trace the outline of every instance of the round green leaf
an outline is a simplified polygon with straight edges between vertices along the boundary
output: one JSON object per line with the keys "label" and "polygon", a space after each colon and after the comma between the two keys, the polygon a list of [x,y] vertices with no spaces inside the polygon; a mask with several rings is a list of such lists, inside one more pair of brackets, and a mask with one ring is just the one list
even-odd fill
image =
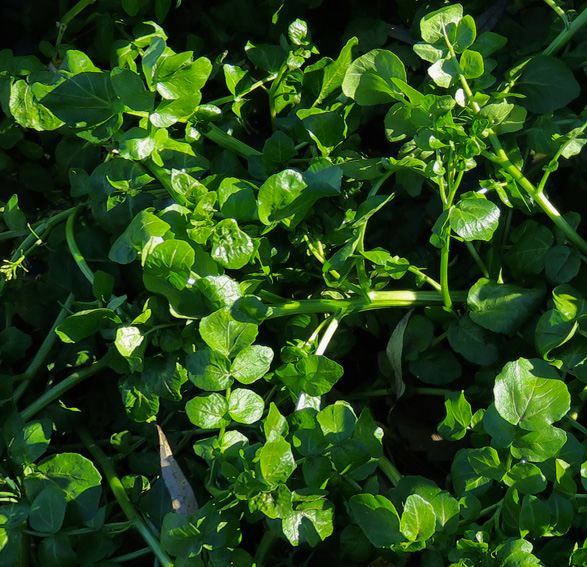
{"label": "round green leaf", "polygon": [[230,394],[228,401],[228,412],[232,419],[238,423],[251,424],[256,422],[262,417],[264,409],[264,402],[263,398],[254,392],[246,389],[235,389]]}
{"label": "round green leaf", "polygon": [[274,354],[271,348],[259,345],[252,345],[239,352],[233,361],[231,367],[231,372],[234,378],[243,384],[250,384],[262,378],[269,370]]}
{"label": "round green leaf", "polygon": [[228,426],[231,420],[227,417],[228,403],[225,397],[216,393],[206,394],[207,395],[198,396],[187,402],[186,407],[186,413],[190,421],[197,426],[206,429],[214,429]]}
{"label": "round green leaf", "polygon": [[493,203],[485,199],[473,198],[475,199],[466,199],[459,201],[455,207],[451,209],[449,219],[451,228],[461,237],[466,241],[480,240],[487,241],[491,240],[493,234],[498,227],[500,211],[498,207]]}
{"label": "round green leaf", "polygon": [[355,100],[359,105],[363,106],[380,104],[403,98],[401,90],[397,88],[393,81],[394,77],[406,81],[406,71],[403,63],[393,52],[381,49],[375,49],[358,58],[348,67],[342,84],[342,88],[345,95]]}
{"label": "round green leaf", "polygon": [[400,524],[400,531],[409,541],[425,541],[434,535],[436,523],[436,516],[433,506],[421,496],[417,494],[412,494],[407,497],[401,517]]}
{"label": "round green leaf", "polygon": [[211,252],[212,258],[225,268],[234,269],[240,269],[248,263],[254,250],[254,244],[250,237],[240,229],[236,220],[232,218],[228,218],[221,221],[217,224],[212,235],[212,248]]}
{"label": "round green leaf", "polygon": [[220,353],[206,349],[190,354],[186,359],[186,365],[188,372],[189,379],[200,389],[210,391],[221,391],[225,390],[232,385],[233,379],[231,375],[229,359]]}
{"label": "round green leaf", "polygon": [[229,357],[235,356],[239,352],[253,343],[258,333],[258,326],[252,323],[244,322],[235,320],[227,310],[221,309],[204,318],[200,322],[199,330],[202,338],[211,349]]}
{"label": "round green leaf", "polygon": [[518,425],[523,429],[532,431],[537,430],[561,419],[570,410],[570,394],[564,382],[560,380],[555,369],[543,361],[536,359],[527,359],[521,358],[516,361],[507,363],[496,379],[494,388],[495,406],[498,412],[505,420],[514,425]]}

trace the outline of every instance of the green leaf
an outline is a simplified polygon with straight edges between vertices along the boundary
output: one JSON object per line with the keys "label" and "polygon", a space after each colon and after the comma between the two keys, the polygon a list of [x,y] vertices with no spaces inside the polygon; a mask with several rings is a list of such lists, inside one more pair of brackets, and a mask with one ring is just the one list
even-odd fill
{"label": "green leaf", "polygon": [[286,371],[280,371],[278,368],[277,374],[281,379],[293,392],[300,393],[304,392],[312,396],[319,396],[328,393],[336,382],[340,379],[344,371],[342,366],[324,356],[314,355],[308,355],[299,361],[294,365],[289,364]]}
{"label": "green leaf", "polygon": [[551,230],[545,226],[528,224],[521,227],[527,227],[519,238],[508,252],[506,256],[506,260],[517,273],[536,275],[545,269],[546,257],[554,242],[554,237]]}
{"label": "green leaf", "polygon": [[145,209],[136,215],[126,229],[116,240],[112,246],[108,256],[110,260],[122,264],[126,264],[132,262],[150,239],[154,237],[161,237],[169,231],[171,226],[152,213],[153,209]]}
{"label": "green leaf", "polygon": [[467,459],[474,472],[481,476],[500,482],[506,472],[506,468],[500,459],[499,454],[493,447],[488,446],[477,449],[471,449],[467,451]]}
{"label": "green leaf", "polygon": [[211,349],[227,357],[232,357],[253,343],[258,333],[258,326],[252,323],[238,321],[233,318],[227,310],[221,309],[203,318],[200,322],[199,330],[202,338]]}
{"label": "green leaf", "polygon": [[145,86],[140,76],[129,69],[114,67],[110,73],[111,82],[115,93],[125,106],[134,111],[139,112],[153,112],[155,98],[154,94],[145,89]]}
{"label": "green leaf", "polygon": [[466,434],[467,430],[471,423],[472,415],[472,410],[471,406],[464,396],[464,392],[448,394],[445,401],[446,415],[444,419],[438,426],[438,432],[443,438],[451,440],[458,440],[463,438]]}
{"label": "green leaf", "polygon": [[400,519],[396,509],[392,503],[382,495],[362,494],[351,496],[349,502],[353,517],[359,525],[373,546],[380,548],[388,548],[405,540],[400,530]]}
{"label": "green leaf", "polygon": [[[85,128],[99,125],[107,121],[119,111],[119,104],[109,74],[100,72],[81,72],[68,78],[40,99],[41,103],[49,109],[52,113],[71,127]],[[32,92],[36,92],[34,84]]]}
{"label": "green leaf", "polygon": [[126,358],[130,358],[134,356],[141,345],[143,343],[144,337],[139,328],[132,326],[124,326],[118,328],[116,332],[115,346],[120,354]]}
{"label": "green leaf", "polygon": [[455,207],[450,210],[449,219],[451,228],[466,241],[481,240],[486,241],[490,241],[499,223],[500,210],[494,203],[485,199],[473,198],[459,201]]}
{"label": "green leaf", "polygon": [[225,390],[231,386],[233,382],[230,367],[230,360],[222,354],[212,350],[204,349],[188,355],[186,359],[186,366],[189,378],[198,388],[208,391],[221,391]]}
{"label": "green leaf", "polygon": [[507,363],[495,380],[494,392],[496,409],[505,420],[526,430],[535,431],[547,426],[561,419],[570,410],[570,396],[565,383],[561,381],[555,369],[542,360],[521,358],[516,361]]}
{"label": "green leaf", "polygon": [[6,226],[11,230],[21,232],[25,231],[27,222],[25,214],[20,209],[18,203],[18,194],[14,194],[8,201],[5,206],[3,216]]}
{"label": "green leaf", "polygon": [[48,485],[37,495],[31,504],[29,523],[31,528],[39,532],[50,533],[56,533],[61,529],[65,516],[67,502],[65,493],[61,488],[56,485]]}
{"label": "green leaf", "polygon": [[504,483],[524,494],[537,494],[545,490],[547,486],[547,482],[546,478],[538,466],[530,463],[521,462],[514,465],[507,473],[504,477]]}
{"label": "green leaf", "polygon": [[178,296],[178,292],[186,287],[188,280],[191,276],[191,269],[195,260],[195,251],[186,241],[171,239],[157,244],[143,259],[143,281],[146,288],[150,291],[163,295],[172,302]]}
{"label": "green leaf", "polygon": [[273,359],[274,354],[272,349],[268,347],[259,345],[252,345],[241,350],[233,360],[230,370],[234,378],[243,384],[251,384],[260,379],[268,372]]}
{"label": "green leaf", "polygon": [[226,427],[230,424],[230,420],[227,415],[228,409],[228,403],[225,397],[215,393],[198,396],[187,402],[186,407],[186,413],[190,421],[195,425],[204,429],[213,429]]}
{"label": "green leaf", "polygon": [[467,303],[470,310],[469,317],[477,324],[491,331],[510,335],[514,334],[535,311],[539,307],[544,292],[540,289],[527,289],[510,284],[500,284],[485,278],[481,278],[470,288],[467,298]]}
{"label": "green leaf", "polygon": [[343,93],[348,97],[354,99],[360,106],[366,106],[380,104],[402,99],[403,95],[393,81],[394,77],[406,81],[406,71],[403,63],[395,54],[387,50],[375,49],[356,59],[347,69],[342,85]]}
{"label": "green leaf", "polygon": [[212,235],[212,247],[211,254],[212,258],[225,268],[234,269],[239,269],[245,266],[249,261],[254,251],[254,245],[252,240],[245,232],[240,229],[236,220],[231,218],[227,218],[218,222]]}
{"label": "green leaf", "polygon": [[[457,26],[463,17],[463,7],[459,4],[455,4],[430,13],[424,16],[420,21],[420,28],[422,39],[426,42],[432,44],[439,43],[444,44],[447,38],[452,43],[456,41],[457,37]],[[468,20],[468,26],[464,26],[460,36],[468,35],[462,32],[470,28],[470,20]]]}
{"label": "green leaf", "polygon": [[41,475],[41,479],[31,477],[25,480],[25,486],[29,479],[31,487],[39,484],[41,489],[54,483],[64,491],[68,503],[76,501],[81,505],[83,500],[94,500],[97,506],[101,491],[101,475],[92,462],[85,457],[76,453],[59,453],[48,457],[36,465],[35,470]]}
{"label": "green leaf", "polygon": [[290,445],[284,438],[280,437],[267,442],[257,451],[256,456],[259,462],[260,471],[265,481],[269,485],[274,487],[281,483],[286,482],[297,466]]}
{"label": "green leaf", "polygon": [[557,455],[567,441],[567,435],[565,431],[555,427],[552,426],[548,427],[543,427],[537,430],[528,432],[521,430],[516,432],[514,440],[510,449],[513,457],[533,462],[543,462]]}
{"label": "green leaf", "polygon": [[485,72],[483,55],[476,51],[467,49],[462,54],[459,63],[464,75],[466,79],[476,79],[481,77]]}
{"label": "green leaf", "polygon": [[523,498],[520,516],[520,534],[524,537],[530,535],[533,537],[540,537],[549,532],[550,524],[551,520],[547,504],[533,495],[527,495]]}
{"label": "green leaf", "polygon": [[355,426],[357,422],[357,418],[351,406],[347,402],[337,401],[336,403],[325,408],[315,416],[318,422],[326,440],[333,444],[340,444],[348,440],[353,434]]}
{"label": "green leaf", "polygon": [[344,138],[345,126],[344,119],[334,112],[324,112],[317,109],[303,109],[296,113],[309,135],[316,143],[319,149],[323,154],[327,155],[337,146],[341,143]]}
{"label": "green leaf", "polygon": [[31,346],[33,342],[31,336],[25,333],[16,327],[12,326],[8,326],[4,330],[0,332],[0,355],[4,361],[11,362],[22,359],[26,354],[27,351]]}
{"label": "green leaf", "polygon": [[289,426],[286,419],[279,411],[274,402],[271,401],[269,411],[263,423],[263,429],[267,440],[272,440],[276,437],[285,437],[289,432]]}
{"label": "green leaf", "polygon": [[406,500],[400,522],[400,532],[410,541],[425,541],[434,535],[436,523],[436,516],[433,506],[421,496],[417,494],[410,494]]}
{"label": "green leaf", "polygon": [[124,377],[120,379],[118,384],[124,406],[128,416],[135,422],[152,422],[156,417],[160,406],[159,397],[148,389],[139,376],[132,374]]}
{"label": "green leaf", "polygon": [[326,98],[342,86],[343,81],[347,68],[351,65],[353,58],[353,51],[359,42],[358,37],[351,37],[342,49],[337,59],[325,67],[322,79],[322,83],[316,100],[313,106],[316,106],[323,102]]}
{"label": "green leaf", "polygon": [[524,66],[521,76],[515,83],[515,91],[525,97],[520,101],[528,110],[536,114],[542,115],[564,107],[580,95],[580,86],[568,66],[560,59],[554,57],[539,55],[532,58],[528,64]]}
{"label": "green leaf", "polygon": [[262,161],[270,170],[274,170],[286,164],[295,156],[297,152],[294,147],[294,140],[282,131],[278,130],[271,135],[264,143],[262,155]]}
{"label": "green leaf", "polygon": [[574,335],[578,328],[578,322],[568,319],[556,309],[551,309],[542,314],[536,326],[535,335],[535,342],[537,350],[544,359],[548,361],[550,352],[569,341]]}
{"label": "green leaf", "polygon": [[469,362],[483,366],[487,366],[495,364],[500,360],[500,351],[494,336],[485,329],[472,321],[468,315],[465,316],[460,318],[458,324],[449,327],[447,335],[451,347],[458,353],[465,357]]}
{"label": "green leaf", "polygon": [[462,368],[456,357],[451,351],[440,346],[436,346],[427,350],[415,360],[409,362],[409,369],[412,374],[422,381],[430,384],[441,385],[448,384],[460,377],[462,372]]}
{"label": "green leaf", "polygon": [[249,390],[240,388],[232,390],[228,398],[228,413],[233,420],[239,423],[252,424],[260,420],[264,411],[264,401],[261,396]]}
{"label": "green leaf", "polygon": [[47,108],[39,103],[33,92],[33,87],[23,80],[17,80],[10,86],[9,109],[16,122],[25,128],[32,128],[38,131],[47,131],[54,130],[62,126],[65,123],[55,115]]}
{"label": "green leaf", "polygon": [[246,54],[250,61],[257,67],[269,73],[276,73],[284,62],[287,55],[286,51],[280,46],[276,45],[258,44],[256,45],[249,41],[248,41],[245,47]]}
{"label": "green leaf", "polygon": [[170,100],[179,99],[183,97],[191,96],[200,91],[202,87],[206,84],[212,70],[212,65],[209,59],[205,57],[200,57],[192,63],[182,66],[170,75],[165,77],[160,80],[160,75],[159,68],[156,74],[156,81],[155,86],[160,95],[165,99]]}
{"label": "green leaf", "polygon": [[55,330],[56,333],[63,342],[70,343],[76,343],[102,329],[109,328],[122,322],[116,313],[110,309],[100,308],[98,309],[84,310],[67,317],[63,322],[59,324]]}
{"label": "green leaf", "polygon": [[554,284],[561,284],[569,282],[579,273],[581,265],[581,255],[577,248],[564,245],[556,245],[548,250],[545,259],[545,271],[547,279]]}
{"label": "green leaf", "polygon": [[458,21],[455,38],[454,37],[453,47],[457,53],[461,53],[469,47],[475,42],[477,33],[475,21],[472,16],[468,15],[468,14]]}
{"label": "green leaf", "polygon": [[49,445],[52,431],[52,423],[47,419],[36,420],[26,423],[18,413],[12,413],[8,418],[3,425],[3,435],[11,460],[18,465],[27,465],[32,463],[45,453]]}
{"label": "green leaf", "polygon": [[308,185],[302,174],[295,170],[291,169],[287,169],[269,177],[260,188],[258,196],[259,218],[263,224],[268,225],[279,221],[283,221],[291,217],[305,206],[305,202],[300,198]]}
{"label": "green leaf", "polygon": [[150,356],[144,359],[144,369],[140,377],[150,391],[164,399],[172,401],[180,401],[182,398],[181,389],[188,379],[188,373],[176,359],[174,355],[169,354],[162,356]]}

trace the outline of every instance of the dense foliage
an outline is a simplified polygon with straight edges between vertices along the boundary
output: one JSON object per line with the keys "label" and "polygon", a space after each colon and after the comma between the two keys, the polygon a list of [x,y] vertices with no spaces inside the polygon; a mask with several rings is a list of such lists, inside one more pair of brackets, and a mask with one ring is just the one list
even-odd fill
{"label": "dense foliage", "polygon": [[5,4],[5,21],[25,22],[11,49],[0,50],[0,244],[1,264],[0,401],[0,566],[123,567],[157,563],[166,567],[318,565],[322,560],[351,565],[494,566],[587,565],[587,429],[582,423],[587,395],[587,256],[585,163],[587,16],[585,3],[559,0],[504,2],[363,2],[226,0],[209,7],[185,0],[85,0],[55,3],[31,0],[25,13]]}

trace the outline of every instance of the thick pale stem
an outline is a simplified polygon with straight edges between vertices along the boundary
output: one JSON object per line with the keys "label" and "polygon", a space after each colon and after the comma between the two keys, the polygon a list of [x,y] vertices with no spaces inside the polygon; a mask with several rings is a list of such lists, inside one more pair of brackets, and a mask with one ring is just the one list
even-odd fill
{"label": "thick pale stem", "polygon": [[[387,291],[369,292],[367,298],[360,297],[346,300],[324,299],[313,299],[294,301],[289,301],[271,306],[268,319],[304,313],[334,313],[344,310],[350,312],[358,312],[396,307],[433,306],[444,306],[444,300],[441,294],[435,291],[401,291]],[[467,291],[453,291],[451,294],[452,300],[456,303],[462,304],[466,302]]]}

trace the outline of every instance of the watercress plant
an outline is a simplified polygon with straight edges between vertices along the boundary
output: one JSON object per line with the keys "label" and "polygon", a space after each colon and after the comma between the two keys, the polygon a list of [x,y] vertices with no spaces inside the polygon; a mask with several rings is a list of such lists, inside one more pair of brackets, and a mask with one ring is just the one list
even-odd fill
{"label": "watercress plant", "polygon": [[[396,21],[383,22],[355,11],[332,56],[320,54],[320,1],[304,2],[302,20],[292,4],[246,2],[251,38],[226,16],[238,3],[228,1],[201,14],[209,28],[180,47],[165,19],[188,8],[168,1],[95,3],[81,0],[61,17],[56,38],[41,41],[39,56],[0,51],[0,172],[2,176],[1,357],[0,565],[142,565],[147,560],[166,567],[309,565],[334,558],[350,565],[586,565],[587,428],[582,424],[587,376],[587,246],[584,222],[586,119],[583,101],[586,7],[553,3],[484,7],[478,4],[397,2]],[[249,19],[255,9],[269,18],[262,25]]]}

